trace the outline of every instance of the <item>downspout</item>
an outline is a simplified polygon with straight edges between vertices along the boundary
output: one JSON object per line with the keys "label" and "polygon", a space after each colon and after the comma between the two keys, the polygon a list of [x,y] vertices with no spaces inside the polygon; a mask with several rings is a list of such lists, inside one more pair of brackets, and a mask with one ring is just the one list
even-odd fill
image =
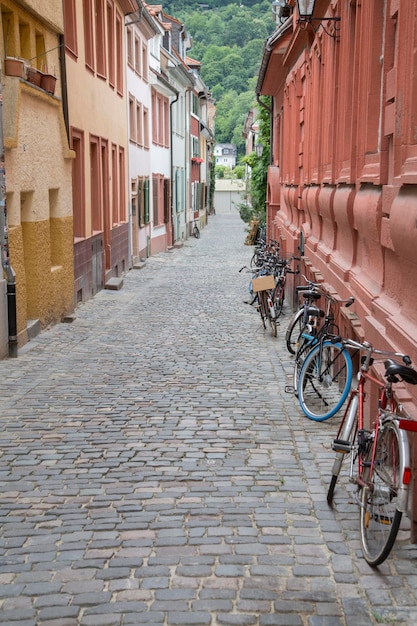
{"label": "downspout", "polygon": [[69,116],[68,103],[67,79],[66,66],[65,44],[63,35],[59,35],[59,40],[60,44],[59,49],[59,63],[60,67],[61,87],[61,95],[63,112],[64,120],[68,141],[70,142]]}
{"label": "downspout", "polygon": [[174,104],[178,101],[179,97],[179,93],[177,90],[175,99],[170,102],[170,133],[171,137],[170,146],[170,161],[171,183],[171,218],[172,238],[171,245],[174,245],[175,241],[174,217],[173,194],[173,178],[174,174],[173,167],[173,113],[172,108]]}
{"label": "downspout", "polygon": [[15,358],[18,354],[17,327],[16,285],[16,275],[10,264],[9,257],[7,215],[6,192],[5,167],[4,137],[3,116],[3,105],[2,78],[0,73],[0,252],[2,268],[7,280],[7,297],[8,319],[8,335],[9,357]]}

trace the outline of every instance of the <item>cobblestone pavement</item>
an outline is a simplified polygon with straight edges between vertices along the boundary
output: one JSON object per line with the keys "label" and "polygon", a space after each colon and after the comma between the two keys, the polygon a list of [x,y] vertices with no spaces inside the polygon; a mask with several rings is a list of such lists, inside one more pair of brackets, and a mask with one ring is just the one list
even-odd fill
{"label": "cobblestone pavement", "polygon": [[380,623],[416,625],[417,621],[417,548],[409,544],[409,532],[402,531],[391,557],[375,572],[361,558],[358,540],[358,512],[346,485],[338,489],[334,510],[326,504],[326,487],[332,461],[330,442],[337,420],[316,424],[302,417],[294,399],[283,391],[291,370],[291,360],[284,346],[285,319],[276,339],[261,328],[257,312],[246,304],[248,275],[237,271],[249,261],[252,249],[243,245],[245,231],[237,213],[213,216],[199,240],[188,240],[183,247],[147,260],[146,269],[129,272],[120,291],[104,291],[77,309],[75,322],[56,325],[21,350],[18,359],[0,361],[1,450],[0,623],[12,626],[188,626],[361,626]]}

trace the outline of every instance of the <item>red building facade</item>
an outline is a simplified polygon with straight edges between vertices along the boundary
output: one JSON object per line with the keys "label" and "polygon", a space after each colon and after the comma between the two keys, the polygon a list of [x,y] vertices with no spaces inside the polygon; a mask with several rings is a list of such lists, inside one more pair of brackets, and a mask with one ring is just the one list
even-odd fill
{"label": "red building facade", "polygon": [[[408,353],[417,367],[417,170],[417,0],[316,0],[314,16],[341,19],[299,23],[295,1],[288,0],[294,10],[266,42],[257,87],[258,95],[272,96],[271,164],[268,172],[267,225],[269,237],[281,240],[286,255],[295,254],[304,243],[303,272],[343,298],[355,296],[354,312],[347,308],[339,318],[341,334],[370,341],[378,348]],[[417,419],[417,394],[414,388],[397,385],[397,393],[406,413]],[[414,477],[417,469],[417,450],[415,446]]]}

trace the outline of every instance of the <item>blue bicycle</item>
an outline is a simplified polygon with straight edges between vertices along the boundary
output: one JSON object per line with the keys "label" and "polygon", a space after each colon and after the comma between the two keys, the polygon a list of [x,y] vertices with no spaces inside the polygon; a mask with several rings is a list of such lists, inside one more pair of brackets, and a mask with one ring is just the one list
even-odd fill
{"label": "blue bicycle", "polygon": [[[296,393],[301,409],[308,418],[315,421],[325,421],[337,413],[344,403],[350,390],[353,376],[352,357],[339,340],[339,330],[335,322],[334,307],[336,302],[351,306],[354,301],[352,297],[346,300],[338,300],[327,294],[323,294],[327,301],[326,314],[317,307],[309,307],[309,320],[299,337],[297,351],[295,356],[294,379],[293,391]],[[318,321],[321,317],[325,317],[323,325],[317,329]]]}

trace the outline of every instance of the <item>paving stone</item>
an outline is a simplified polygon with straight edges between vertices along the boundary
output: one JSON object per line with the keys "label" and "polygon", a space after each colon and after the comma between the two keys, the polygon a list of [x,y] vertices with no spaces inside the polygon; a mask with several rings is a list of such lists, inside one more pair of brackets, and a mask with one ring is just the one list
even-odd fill
{"label": "paving stone", "polygon": [[77,309],[70,324],[58,324],[38,334],[17,358],[0,361],[0,429],[2,436],[0,463],[0,599],[2,612],[0,622],[14,626],[138,626],[228,626],[361,626],[382,623],[416,624],[417,580],[415,561],[416,551],[405,530],[386,562],[373,571],[361,557],[354,487],[341,475],[333,508],[327,505],[326,492],[334,456],[329,446],[335,430],[335,420],[316,424],[302,416],[294,397],[283,392],[294,363],[285,346],[285,328],[291,312],[287,305],[277,338],[262,329],[257,311],[245,304],[249,275],[238,271],[251,258],[252,248],[244,246],[245,228],[236,210],[210,217],[203,237],[146,260],[141,272],[127,272],[119,289],[104,289]]}

